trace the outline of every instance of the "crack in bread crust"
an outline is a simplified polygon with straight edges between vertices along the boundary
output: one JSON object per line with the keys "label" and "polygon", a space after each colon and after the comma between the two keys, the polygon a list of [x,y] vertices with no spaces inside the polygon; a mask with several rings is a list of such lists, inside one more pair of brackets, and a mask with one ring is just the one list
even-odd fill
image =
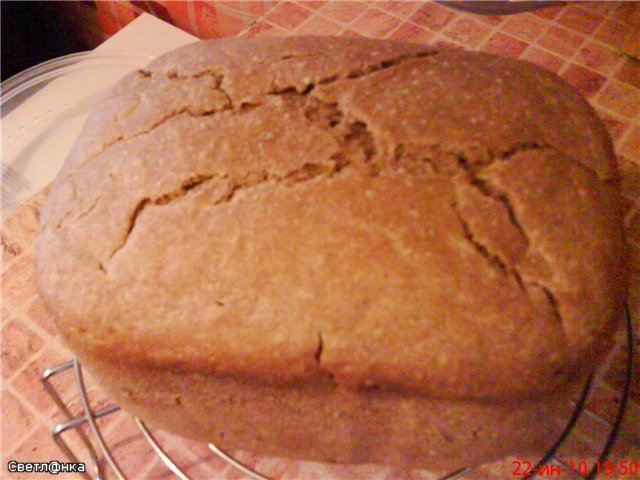
{"label": "crack in bread crust", "polygon": [[511,276],[522,290],[526,291],[525,285],[517,269],[508,266],[501,260],[499,256],[492,252],[487,246],[482,244],[474,235],[471,228],[460,211],[457,202],[453,202],[451,205],[461,225],[464,235],[464,237],[474,248],[491,266],[499,271],[506,276]]}
{"label": "crack in bread crust", "polygon": [[560,311],[559,302],[552,290],[545,286],[535,281],[531,281],[527,283],[531,286],[538,287],[543,291],[547,298],[551,307],[553,313],[556,319],[562,328],[566,336],[566,330],[564,327],[564,323],[563,318]]}
{"label": "crack in bread crust", "polygon": [[[513,207],[506,193],[500,190],[486,179],[482,178],[478,175],[479,170],[474,165],[464,153],[457,153],[456,156],[460,167],[467,173],[471,184],[480,191],[483,195],[491,198],[501,203],[506,209],[510,220],[512,224],[520,234],[528,246],[530,242],[528,235],[518,220]],[[481,170],[492,164],[496,159],[507,160],[513,155],[526,151],[540,151],[551,147],[535,144],[521,144],[506,149],[502,155],[496,156],[491,152],[487,152],[489,156],[489,162],[486,161],[481,164]]]}
{"label": "crack in bread crust", "polygon": [[[504,206],[512,224],[522,237],[528,248],[531,240],[518,220],[514,209],[506,193],[499,190],[486,179],[479,176],[483,170],[497,161],[508,161],[513,155],[527,151],[557,150],[553,146],[537,143],[518,143],[499,150],[494,150],[478,147],[466,151],[445,149],[440,144],[421,146],[415,154],[409,155],[404,144],[395,144],[393,158],[382,158],[379,154],[376,137],[365,121],[344,110],[338,102],[326,102],[313,95],[316,84],[309,84],[301,91],[291,87],[278,91],[267,92],[266,96],[277,96],[303,110],[305,119],[331,133],[341,146],[340,152],[332,156],[330,165],[313,162],[308,162],[281,175],[262,171],[250,172],[240,179],[219,172],[197,173],[187,178],[178,189],[153,198],[146,197],[139,200],[133,209],[122,240],[110,255],[110,260],[125,247],[139,217],[148,206],[169,204],[197,191],[200,186],[212,180],[221,179],[228,180],[231,186],[226,194],[216,199],[212,204],[230,202],[238,190],[252,187],[268,181],[283,182],[288,185],[308,181],[322,175],[330,177],[347,168],[364,168],[373,176],[385,170],[402,170],[410,175],[435,175],[448,177],[452,182],[456,176],[465,175],[479,192]],[[477,238],[455,202],[451,206],[460,222],[464,237],[491,266],[514,280],[520,289],[527,292],[527,285],[536,285],[544,291],[557,318],[562,325],[558,302],[551,290],[533,281],[524,281],[515,265],[510,265],[493,252]],[[367,71],[347,74],[346,79],[357,78],[416,57],[404,56],[394,63],[383,63],[369,67]],[[241,102],[239,106],[227,95],[230,101],[228,110],[234,110],[241,114],[259,108],[265,104]],[[197,115],[184,111],[165,118],[156,124],[154,128],[176,116],[184,114],[196,117],[207,116],[216,112],[207,112]],[[73,217],[77,219],[86,216],[96,207],[98,199],[88,209]],[[454,167],[441,165],[441,159],[446,157],[453,160]],[[100,270],[108,273],[108,264],[100,263]],[[224,77],[218,76],[216,82],[219,88]],[[340,80],[335,78],[327,78],[324,83]],[[57,229],[66,220],[66,216],[60,220]],[[213,73],[208,71],[196,75],[204,76]],[[581,163],[575,162],[594,173]],[[152,129],[143,133],[151,133]]]}
{"label": "crack in bread crust", "polygon": [[[169,192],[161,196],[154,198],[145,198],[138,202],[133,211],[130,217],[129,224],[124,241],[111,253],[110,258],[119,252],[126,244],[128,239],[136,224],[138,218],[147,206],[152,205],[165,205],[185,196],[188,192],[193,190],[214,177],[211,175],[196,175],[185,180],[177,191]],[[106,272],[106,268],[104,264],[100,264],[100,269]]]}
{"label": "crack in bread crust", "polygon": [[[154,198],[142,198],[133,209],[123,239],[110,255],[110,260],[126,246],[141,213],[150,205],[165,205],[181,199],[190,193],[195,193],[200,186],[217,178],[230,181],[228,192],[213,201],[213,205],[230,202],[239,189],[250,188],[268,181],[283,182],[288,185],[309,181],[321,175],[330,177],[347,168],[364,168],[373,176],[384,170],[403,170],[410,175],[445,175],[452,181],[457,175],[467,175],[471,180],[471,184],[484,195],[504,205],[515,228],[522,236],[528,247],[530,243],[527,233],[517,219],[514,209],[505,193],[499,191],[486,180],[479,178],[478,174],[495,161],[506,161],[517,153],[533,150],[553,149],[549,146],[536,144],[515,144],[500,151],[478,150],[468,153],[455,150],[443,150],[440,145],[426,147],[417,158],[406,157],[403,145],[396,145],[393,159],[378,158],[375,138],[365,121],[354,119],[350,113],[343,111],[337,102],[325,102],[309,94],[312,90],[300,93],[293,89],[271,94],[279,96],[303,109],[307,120],[332,133],[341,145],[341,152],[334,156],[330,165],[310,162],[280,175],[262,171],[250,172],[241,178],[235,178],[223,173],[215,172],[195,174],[186,179],[178,189]],[[464,237],[491,266],[514,280],[520,289],[526,292],[529,282],[525,282],[515,265],[509,265],[476,238],[455,201],[452,206],[464,232]],[[456,159],[458,170],[443,172],[434,156],[435,151],[439,157],[447,156]],[[549,299],[556,315],[562,323],[557,301],[549,289],[541,286]],[[100,264],[100,270],[108,273],[108,264]],[[426,170],[422,168],[416,169],[416,165],[428,166]]]}
{"label": "crack in bread crust", "polygon": [[[254,187],[269,181],[289,185],[310,181],[319,176],[332,177],[347,168],[368,169],[369,174],[377,175],[384,170],[397,171],[401,169],[409,175],[441,175],[436,162],[426,153],[417,160],[430,168],[426,171],[415,171],[415,159],[408,159],[406,164],[402,146],[397,147],[392,161],[379,160],[375,163],[370,163],[377,153],[370,145],[375,141],[365,122],[348,121],[348,115],[341,111],[337,104],[313,103],[313,115],[307,116],[311,121],[318,122],[333,133],[342,131],[342,135],[335,135],[341,139],[343,150],[355,145],[356,152],[351,151],[350,156],[334,157],[331,165],[308,162],[300,167],[279,175],[268,172],[250,172],[241,178],[234,178],[227,174],[213,173],[201,173],[188,177],[178,189],[154,198],[145,197],[137,203],[133,210],[123,240],[110,256],[110,260],[126,246],[138,219],[146,207],[153,205],[166,205],[182,199],[208,182],[216,180],[227,180],[230,185],[224,193],[210,203],[214,205],[230,202],[239,190]],[[528,286],[535,286],[543,290],[559,323],[563,325],[557,299],[549,288],[534,280],[524,280],[516,265],[509,264],[476,237],[455,200],[451,206],[460,223],[464,237],[488,264],[507,277],[512,278],[521,290],[528,294]],[[471,179],[470,183],[484,195],[504,205],[515,228],[522,236],[529,249],[530,241],[524,228],[517,219],[514,209],[505,193],[498,191],[486,181],[476,176],[480,169],[470,167],[471,162],[458,151],[441,151],[438,153],[458,159],[459,171],[454,173],[445,174],[452,182],[456,176],[465,175]],[[492,157],[492,152],[485,152],[486,161],[482,165],[483,169],[497,159],[506,160],[517,152],[550,148],[537,145],[516,145],[504,150],[510,153]],[[286,96],[299,97],[303,95],[287,91]],[[109,265],[101,264],[100,269],[107,274]],[[324,108],[323,115],[315,116],[318,108]],[[308,102],[302,105],[310,106]],[[362,140],[363,134],[367,140]]]}
{"label": "crack in bread crust", "polygon": [[[65,178],[73,175],[91,161],[104,153],[118,143],[131,140],[140,136],[148,134],[177,115],[187,114],[195,117],[211,115],[224,111],[231,110],[241,114],[247,111],[243,106],[248,104],[255,108],[261,106],[260,102],[256,103],[255,99],[249,102],[244,99],[234,99],[223,86],[225,75],[213,69],[207,69],[188,75],[181,75],[176,72],[162,73],[141,69],[134,73],[145,79],[154,79],[158,74],[171,81],[190,80],[211,76],[215,79],[215,90],[223,94],[227,99],[227,104],[222,108],[208,110],[200,113],[195,113],[191,111],[189,106],[175,110],[163,116],[144,129],[130,134],[122,133],[110,142],[106,143],[94,154],[80,163],[76,168],[67,174]],[[296,92],[306,95],[310,93],[319,85],[325,85],[340,81],[358,79],[379,71],[398,66],[407,61],[439,54],[440,50],[427,49],[423,52],[403,55],[371,64],[359,69],[355,69],[325,77],[316,83],[303,83],[300,87],[292,86],[277,89],[275,77],[271,90],[262,93],[258,98],[273,95]],[[286,55],[275,61],[281,61],[304,57],[297,55]]]}
{"label": "crack in bread crust", "polygon": [[[213,201],[214,205],[231,201],[238,190],[255,186],[269,181],[282,182],[289,185],[311,180],[321,175],[330,176],[336,174],[356,161],[368,162],[376,153],[373,136],[364,122],[351,119],[341,111],[337,105],[312,102],[307,101],[305,95],[286,92],[286,97],[300,97],[306,100],[301,105],[305,108],[312,106],[314,110],[305,117],[312,122],[318,122],[331,132],[341,145],[341,151],[332,157],[329,164],[306,162],[300,167],[279,175],[263,171],[249,172],[241,178],[235,178],[225,173],[198,173],[185,179],[178,189],[153,198],[146,197],[139,200],[133,209],[123,238],[120,243],[109,256],[110,260],[125,247],[140,215],[149,205],[165,205],[181,199],[206,183],[213,180],[227,180],[230,184],[226,193]],[[319,108],[324,110],[324,115],[338,120],[328,120],[321,115],[315,116]],[[108,270],[108,265],[101,264],[100,269],[104,272]],[[89,213],[85,211],[80,217]]]}
{"label": "crack in bread crust", "polygon": [[299,86],[289,86],[282,88],[277,88],[274,81],[272,90],[266,94],[276,94],[289,93],[294,90],[299,93],[308,94],[312,92],[318,85],[326,85],[341,81],[345,81],[359,79],[376,72],[398,66],[408,61],[437,55],[442,51],[430,49],[423,52],[408,54],[404,54],[394,58],[385,60],[359,68],[353,69],[346,72],[334,74],[323,78],[315,83],[304,83]]}
{"label": "crack in bread crust", "polygon": [[[456,200],[451,205],[461,225],[465,238],[473,247],[488,263],[493,268],[494,268],[506,277],[511,278],[517,283],[518,287],[530,297],[529,287],[536,287],[542,290],[548,300],[549,305],[554,316],[561,328],[565,331],[564,321],[560,311],[558,299],[550,288],[534,280],[525,280],[516,265],[508,265],[500,259],[500,256],[493,252],[488,246],[483,244],[474,234],[469,224],[461,213]],[[527,239],[526,233],[518,223],[518,228],[523,234],[525,239]],[[526,247],[529,248],[529,242]]]}

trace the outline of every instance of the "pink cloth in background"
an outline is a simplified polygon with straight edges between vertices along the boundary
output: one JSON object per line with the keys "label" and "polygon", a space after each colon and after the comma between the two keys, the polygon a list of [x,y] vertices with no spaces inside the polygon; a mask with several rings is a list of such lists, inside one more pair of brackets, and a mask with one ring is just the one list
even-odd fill
{"label": "pink cloth in background", "polygon": [[64,8],[69,10],[69,17],[78,19],[74,29],[77,35],[93,48],[114,34],[145,11],[199,38],[212,38],[233,36],[246,29],[277,2],[269,1],[252,0],[250,1],[99,1],[65,2]]}

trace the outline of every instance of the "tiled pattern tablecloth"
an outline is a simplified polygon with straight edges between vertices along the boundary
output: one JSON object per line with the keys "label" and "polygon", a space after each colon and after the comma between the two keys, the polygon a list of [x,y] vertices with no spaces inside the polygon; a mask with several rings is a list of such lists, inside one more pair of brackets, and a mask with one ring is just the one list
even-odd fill
{"label": "tiled pattern tablecloth", "polygon": [[[629,30],[629,3],[607,2],[563,3],[529,13],[506,16],[481,16],[458,12],[430,2],[260,2],[254,9],[258,18],[238,35],[245,37],[277,35],[309,34],[367,36],[458,47],[496,53],[528,60],[558,73],[590,100],[610,130],[618,155],[626,213],[625,223],[629,241],[633,288],[629,300],[635,331],[636,372],[640,371],[640,293],[637,287],[640,283],[640,64],[619,51],[620,43]],[[6,460],[41,461],[64,458],[50,438],[50,427],[62,418],[40,384],[38,377],[42,370],[70,358],[70,352],[63,346],[50,317],[36,295],[32,279],[33,241],[36,231],[38,209],[44,196],[44,191],[14,213],[3,225],[2,306],[2,434],[3,478],[51,478],[49,474],[9,475],[6,471]],[[106,438],[130,478],[171,478],[169,474],[126,414],[118,412],[99,421]],[[339,467],[262,457],[240,452],[239,458],[276,477],[335,478],[431,478],[427,472],[406,472],[379,466]],[[242,478],[241,474],[213,456],[204,446],[160,433],[158,437],[180,461],[182,467],[196,478]],[[623,378],[624,350],[618,346],[589,400],[588,409],[597,416],[611,421],[619,403]],[[620,437],[612,454],[614,460],[640,459],[640,374],[632,380],[631,398]],[[578,426],[579,434],[570,446],[574,458],[593,458],[607,429],[591,416]],[[53,381],[73,412],[79,412],[79,403],[71,375],[60,375]],[[508,460],[482,468],[468,478],[511,478],[512,464]],[[89,380],[89,394],[97,408],[109,404],[109,398]],[[75,451],[85,452],[77,436],[69,435],[68,439]],[[122,2],[146,4],[152,2]]]}

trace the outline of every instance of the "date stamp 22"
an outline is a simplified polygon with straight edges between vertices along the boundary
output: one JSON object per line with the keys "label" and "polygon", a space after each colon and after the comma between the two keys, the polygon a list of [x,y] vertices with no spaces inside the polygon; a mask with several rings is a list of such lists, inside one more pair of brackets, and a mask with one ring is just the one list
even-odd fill
{"label": "date stamp 22", "polygon": [[520,461],[516,460],[512,462],[513,466],[512,476],[517,477],[525,477],[535,475],[542,477],[549,476],[547,477],[566,475],[580,475],[585,476],[589,474],[592,468],[595,468],[597,475],[605,477],[610,476],[622,477],[627,475],[631,478],[636,478],[640,473],[640,463],[637,461],[618,461],[620,462],[609,461],[601,462],[597,461],[591,466],[589,462],[583,461],[568,461],[566,465],[554,464],[533,465],[528,461]]}

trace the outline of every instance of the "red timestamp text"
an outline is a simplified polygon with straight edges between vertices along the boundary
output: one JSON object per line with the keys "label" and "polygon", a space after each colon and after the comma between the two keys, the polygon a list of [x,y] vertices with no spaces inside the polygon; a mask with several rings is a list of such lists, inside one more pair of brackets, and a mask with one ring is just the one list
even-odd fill
{"label": "red timestamp text", "polygon": [[629,476],[635,478],[640,474],[640,463],[637,461],[596,461],[592,463],[585,461],[568,461],[563,464],[553,464],[533,465],[528,461],[520,461],[516,460],[512,462],[514,468],[512,472],[512,476],[521,476],[523,477],[537,475],[541,477],[547,476],[574,475],[578,475],[587,476],[593,468],[598,476]]}

